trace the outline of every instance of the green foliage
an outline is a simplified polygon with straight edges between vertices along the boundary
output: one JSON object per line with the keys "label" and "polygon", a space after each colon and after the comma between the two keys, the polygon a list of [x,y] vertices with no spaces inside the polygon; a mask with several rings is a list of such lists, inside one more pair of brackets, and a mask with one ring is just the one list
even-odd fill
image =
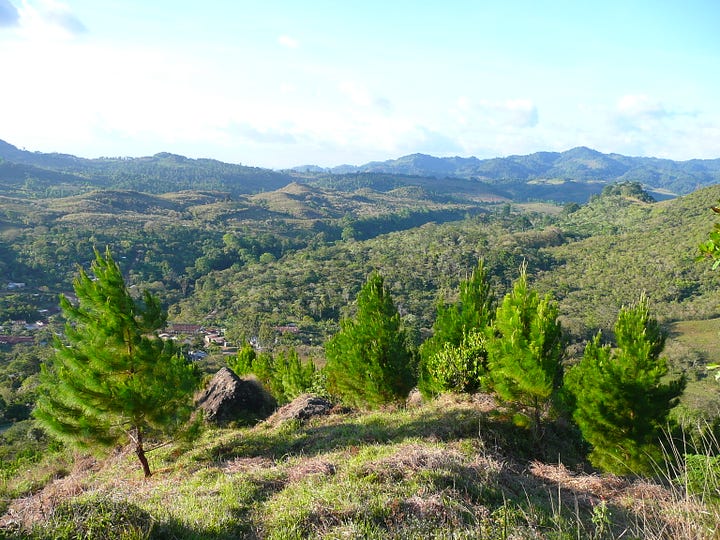
{"label": "green foliage", "polygon": [[256,351],[251,344],[246,342],[239,350],[235,357],[229,357],[227,361],[230,368],[236,375],[243,376],[253,372],[253,364],[257,357]]}
{"label": "green foliage", "polygon": [[313,361],[309,360],[303,364],[296,350],[292,347],[285,351],[280,351],[275,355],[265,352],[257,354],[251,344],[245,344],[239,351],[236,357],[228,360],[228,366],[239,376],[254,374],[279,403],[289,402],[296,397],[312,388],[316,378],[316,369]]}
{"label": "green foliage", "polygon": [[141,540],[159,537],[153,530],[157,524],[151,515],[134,504],[124,501],[119,501],[106,495],[100,494],[73,500],[62,501],[54,510],[45,524],[35,527],[28,539],[46,540],[90,540],[96,538],[107,540]]}
{"label": "green foliage", "polygon": [[566,385],[575,398],[576,408],[573,416],[586,440],[592,445],[591,462],[604,470],[621,474],[646,474],[654,472],[654,465],[662,462],[663,456],[660,447],[660,441],[670,410],[674,406],[685,385],[684,378],[664,382],[668,369],[664,358],[660,357],[666,337],[655,319],[650,316],[647,297],[643,296],[635,306],[621,309],[615,327],[616,349],[602,344],[600,332],[587,346],[582,361],[570,370],[566,377]]}
{"label": "green foliage", "polygon": [[716,504],[720,504],[720,455],[711,456],[702,454],[686,454],[684,457],[684,477],[681,479],[689,491],[694,494],[702,496],[705,500],[709,500]]}
{"label": "green foliage", "polygon": [[[706,240],[699,245],[700,256],[699,259],[708,258],[712,259],[714,262],[712,268],[717,269],[720,264],[720,222],[716,222],[713,227],[712,231],[709,232]],[[716,207],[712,207],[712,210],[717,213],[720,213],[720,208]]]}
{"label": "green foliage", "polygon": [[406,347],[399,314],[385,285],[382,276],[373,272],[359,293],[357,299],[357,313],[353,319],[342,319],[340,331],[326,343],[326,371],[328,379],[329,390],[348,404],[370,408],[398,401],[406,397],[414,382],[411,355]]}
{"label": "green foliage", "polygon": [[422,363],[421,376],[418,386],[424,396],[439,394],[443,392],[463,392],[472,393],[480,387],[481,381],[486,372],[486,365],[487,353],[485,349],[485,332],[481,329],[472,329],[463,336],[462,342],[457,347],[446,341],[443,348]]}
{"label": "green foliage", "polygon": [[542,298],[528,284],[526,267],[524,264],[511,292],[507,293],[498,309],[493,326],[487,330],[487,346],[489,375],[496,393],[504,400],[532,410],[534,414],[533,425],[535,430],[539,429],[540,414],[542,407],[549,403],[561,380],[561,361],[563,350],[561,325],[558,320],[558,307],[548,294]]}
{"label": "green foliage", "polygon": [[165,325],[165,315],[156,299],[147,293],[141,305],[130,296],[119,268],[107,250],[104,257],[97,251],[91,268],[94,278],[81,269],[74,285],[77,302],[75,306],[66,296],[61,296],[61,307],[66,320],[64,341],[56,337],[54,361],[43,365],[40,381],[42,390],[34,413],[36,418],[50,433],[74,446],[82,448],[120,444],[131,440],[146,477],[151,474],[145,456],[144,437],[160,433],[169,434],[179,429],[190,414],[192,393],[198,385],[199,378],[195,368],[176,352],[171,343],[160,340],[154,333]]}
{"label": "green foliage", "polygon": [[279,371],[278,376],[282,383],[282,389],[283,397],[286,401],[290,401],[310,389],[314,383],[316,369],[313,361],[309,360],[303,365],[296,350],[292,348],[285,353],[281,351],[279,355],[284,355],[283,361],[278,363],[284,367]]}
{"label": "green foliage", "polygon": [[459,300],[456,304],[447,305],[441,302],[438,306],[432,336],[424,342],[420,348],[420,365],[418,386],[423,395],[430,396],[446,391],[471,392],[478,388],[480,377],[485,368],[486,356],[482,334],[493,319],[493,298],[487,270],[481,260],[469,279],[460,282]]}
{"label": "green foliage", "polygon": [[644,190],[641,183],[628,181],[609,184],[604,187],[601,196],[606,197],[619,196],[633,198],[643,202],[652,203],[656,201],[648,192]]}
{"label": "green foliage", "polygon": [[263,351],[258,354],[252,363],[250,373],[256,376],[261,383],[274,395],[280,392],[281,388],[275,378],[275,364],[273,355],[271,353]]}

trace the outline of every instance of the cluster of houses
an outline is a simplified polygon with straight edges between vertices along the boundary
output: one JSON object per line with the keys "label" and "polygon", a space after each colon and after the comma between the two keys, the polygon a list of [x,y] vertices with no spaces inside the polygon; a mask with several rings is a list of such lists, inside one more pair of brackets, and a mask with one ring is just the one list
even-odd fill
{"label": "cluster of houses", "polygon": [[[223,329],[205,327],[200,325],[175,323],[169,325],[165,332],[158,334],[160,338],[183,342],[191,345],[196,343],[195,337],[202,336],[205,347],[216,347],[220,348],[223,354],[233,354],[237,353],[237,348],[229,341],[225,338]],[[202,350],[190,350],[188,353],[189,358],[193,360],[199,360],[207,356],[206,352]]]}
{"label": "cluster of houses", "polygon": [[[158,336],[162,339],[172,340],[189,345],[197,345],[198,341],[197,337],[202,336],[203,346],[213,348],[219,348],[223,354],[231,355],[237,353],[238,347],[226,339],[224,329],[193,324],[173,323],[167,327],[165,331]],[[299,333],[299,328],[293,324],[283,326],[278,326],[271,328],[276,332],[280,334],[284,334],[288,333],[295,334]],[[201,360],[207,356],[207,352],[200,349],[196,349],[188,351],[187,356],[192,360]],[[249,340],[250,345],[257,350],[263,350],[258,337],[251,337]]]}
{"label": "cluster of houses", "polygon": [[35,337],[31,335],[21,334],[19,333],[24,331],[29,332],[35,332],[46,327],[47,323],[46,321],[38,321],[30,323],[24,320],[15,320],[11,322],[12,326],[11,330],[13,334],[5,334],[4,332],[6,331],[4,326],[0,326],[0,345],[12,345],[22,343],[31,343],[35,342]]}
{"label": "cluster of houses", "polygon": [[[33,322],[29,322],[25,320],[14,320],[10,321],[10,328],[0,326],[0,345],[11,345],[23,343],[35,343],[35,336],[26,334],[31,333],[44,329],[48,324],[47,318],[50,313],[49,309],[39,309],[40,316],[44,319]],[[4,289],[10,291],[17,291],[22,289],[26,289],[26,283],[9,281],[5,284]]]}

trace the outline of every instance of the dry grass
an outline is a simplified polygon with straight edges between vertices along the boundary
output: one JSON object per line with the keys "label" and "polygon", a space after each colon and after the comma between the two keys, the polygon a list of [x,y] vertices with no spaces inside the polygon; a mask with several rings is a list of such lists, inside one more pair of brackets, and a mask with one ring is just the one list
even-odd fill
{"label": "dry grass", "polygon": [[296,483],[301,481],[309,476],[328,477],[336,474],[336,466],[331,462],[322,458],[308,458],[301,461],[287,469],[287,479],[289,483]]}
{"label": "dry grass", "polygon": [[613,500],[621,498],[631,486],[630,482],[622,478],[612,475],[584,474],[571,472],[562,464],[549,464],[533,461],[529,467],[529,472],[535,477],[547,483],[555,485],[575,495],[579,495],[581,500],[591,501],[597,504],[601,500]]}
{"label": "dry grass", "polygon": [[464,462],[464,457],[456,451],[439,448],[431,448],[417,443],[401,446],[393,455],[362,464],[356,471],[357,476],[367,476],[371,474],[377,477],[395,479],[408,478],[420,471],[429,470],[451,470],[459,467]]}
{"label": "dry grass", "polygon": [[275,461],[265,457],[257,456],[255,457],[237,457],[224,463],[220,468],[224,472],[227,474],[233,474],[254,472],[260,469],[267,469],[275,466]]}
{"label": "dry grass", "polygon": [[75,497],[89,490],[88,473],[99,468],[98,462],[90,456],[83,456],[76,459],[73,469],[67,476],[53,480],[36,493],[14,500],[0,519],[0,529],[12,527],[30,528],[33,524],[47,519],[52,513],[55,507],[61,502]]}
{"label": "dry grass", "polygon": [[[500,428],[490,417],[494,404],[486,397],[450,397],[409,409],[363,414],[330,415],[302,424],[219,430],[208,433],[183,455],[173,448],[163,449],[150,460],[156,472],[149,480],[142,479],[131,452],[120,452],[103,461],[79,460],[70,475],[52,482],[34,495],[14,501],[1,524],[29,527],[44,523],[60,503],[79,502],[68,514],[82,520],[91,501],[116,501],[116,507],[152,520],[160,533],[179,538],[343,538],[453,538],[662,538],[683,539],[714,538],[713,520],[720,520],[716,510],[674,485],[574,471],[562,463],[548,464],[539,459],[524,459],[496,441],[507,442],[504,435],[491,444],[477,426]],[[466,423],[475,430],[457,429],[457,423]]]}

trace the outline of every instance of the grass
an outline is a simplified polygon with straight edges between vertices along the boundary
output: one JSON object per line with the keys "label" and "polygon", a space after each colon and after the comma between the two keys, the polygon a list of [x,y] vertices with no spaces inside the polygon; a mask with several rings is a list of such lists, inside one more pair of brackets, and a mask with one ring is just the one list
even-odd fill
{"label": "grass", "polygon": [[720,337],[720,318],[706,320],[695,320],[675,322],[669,325],[669,332],[672,339],[676,340],[700,352],[707,359],[708,363],[720,362],[720,351],[718,344]]}
{"label": "grass", "polygon": [[207,430],[192,448],[165,447],[150,455],[155,475],[144,481],[131,452],[121,451],[102,461],[89,461],[30,497],[13,501],[3,521],[6,533],[25,538],[163,538],[202,539],[257,538],[279,539],[312,538],[560,538],[711,538],[711,525],[720,520],[719,508],[700,492],[693,494],[682,485],[585,473],[573,429],[548,423],[542,448],[534,445],[530,434],[509,424],[485,401],[471,398],[445,397],[419,407],[376,412],[336,414],[302,423],[291,421],[275,426],[261,424],[252,428]]}
{"label": "grass", "polygon": [[717,345],[720,341],[720,318],[706,320],[690,320],[675,322],[668,325],[668,331],[669,337],[663,355],[670,359],[670,364],[675,371],[683,371],[688,377],[688,383],[681,398],[683,406],[675,411],[675,415],[681,418],[688,415],[698,416],[702,410],[704,415],[710,418],[720,416],[720,392],[718,392],[718,384],[713,375],[708,376],[708,372],[705,367],[707,364],[720,362],[720,349]]}

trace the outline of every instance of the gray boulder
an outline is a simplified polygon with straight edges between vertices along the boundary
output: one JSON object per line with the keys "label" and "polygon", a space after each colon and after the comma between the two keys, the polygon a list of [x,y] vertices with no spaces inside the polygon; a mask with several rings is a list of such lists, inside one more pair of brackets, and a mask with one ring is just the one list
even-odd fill
{"label": "gray boulder", "polygon": [[313,394],[303,394],[279,409],[268,419],[268,423],[273,424],[278,424],[284,421],[291,420],[297,420],[304,421],[312,417],[329,414],[333,406],[331,402],[324,398]]}
{"label": "gray boulder", "polygon": [[206,421],[221,426],[232,424],[250,424],[266,418],[276,407],[275,401],[257,380],[240,378],[229,368],[224,367],[215,374],[207,386],[196,399],[196,406],[203,411]]}

